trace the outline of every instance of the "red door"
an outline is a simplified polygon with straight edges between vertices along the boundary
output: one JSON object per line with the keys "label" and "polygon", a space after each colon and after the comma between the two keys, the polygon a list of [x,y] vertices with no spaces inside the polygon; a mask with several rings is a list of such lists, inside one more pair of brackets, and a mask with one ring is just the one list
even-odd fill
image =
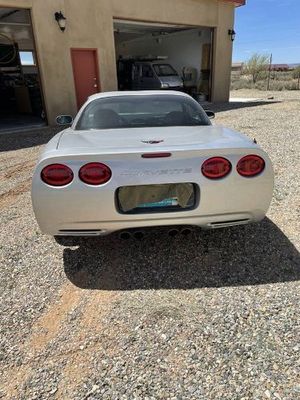
{"label": "red door", "polygon": [[71,49],[71,54],[75,87],[78,108],[80,108],[90,95],[97,93],[100,91],[99,77],[98,73],[97,50],[93,49]]}

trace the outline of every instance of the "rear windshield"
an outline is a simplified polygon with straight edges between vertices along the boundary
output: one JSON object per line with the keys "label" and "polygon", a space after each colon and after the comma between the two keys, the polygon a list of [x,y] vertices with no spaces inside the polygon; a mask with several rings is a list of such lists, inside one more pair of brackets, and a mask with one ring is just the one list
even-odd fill
{"label": "rear windshield", "polygon": [[153,64],[153,68],[154,68],[156,74],[161,77],[168,76],[178,76],[178,74],[172,66],[168,64]]}
{"label": "rear windshield", "polygon": [[129,128],[152,127],[185,126],[211,125],[210,121],[203,109],[196,101],[191,98],[181,96],[167,95],[128,95],[96,99],[89,103],[83,111],[76,126],[75,130],[112,129]]}

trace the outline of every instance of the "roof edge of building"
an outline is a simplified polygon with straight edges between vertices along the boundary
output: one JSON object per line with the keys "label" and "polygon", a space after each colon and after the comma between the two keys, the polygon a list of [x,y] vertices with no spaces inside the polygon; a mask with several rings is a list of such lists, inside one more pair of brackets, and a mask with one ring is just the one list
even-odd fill
{"label": "roof edge of building", "polygon": [[225,2],[230,2],[234,4],[237,7],[246,5],[246,0],[221,0]]}

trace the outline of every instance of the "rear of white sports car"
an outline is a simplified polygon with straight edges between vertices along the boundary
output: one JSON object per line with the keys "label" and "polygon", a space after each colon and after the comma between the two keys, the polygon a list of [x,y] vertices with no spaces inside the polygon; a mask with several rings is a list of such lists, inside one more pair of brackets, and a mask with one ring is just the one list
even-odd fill
{"label": "rear of white sports car", "polygon": [[[221,127],[211,125],[201,110],[201,118],[178,120],[184,115],[179,106],[183,100],[183,110],[193,116],[193,106],[197,110],[198,104],[183,94],[140,93],[138,94],[106,94],[90,100],[75,120],[73,126],[54,137],[48,144],[40,158],[34,174],[32,186],[32,198],[35,215],[42,231],[50,235],[79,236],[105,235],[117,230],[155,226],[193,225],[208,229],[244,224],[259,221],[265,216],[271,201],[273,189],[273,171],[271,163],[265,152],[249,139],[238,133]],[[128,103],[130,95],[140,103],[147,97],[146,106],[151,108],[145,120],[145,112],[135,112],[132,119]],[[125,98],[123,109],[118,102]],[[98,112],[95,111],[94,103],[98,103]],[[156,108],[164,110],[158,112]]]}

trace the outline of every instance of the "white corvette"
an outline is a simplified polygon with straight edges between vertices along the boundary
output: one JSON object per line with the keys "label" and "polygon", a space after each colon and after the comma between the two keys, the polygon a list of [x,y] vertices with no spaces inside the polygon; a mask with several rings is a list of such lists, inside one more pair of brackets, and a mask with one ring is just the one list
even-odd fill
{"label": "white corvette", "polygon": [[58,123],[72,123],[71,127],[64,130],[51,139],[42,152],[34,173],[32,185],[32,199],[34,211],[41,230],[49,235],[74,236],[86,236],[105,235],[114,231],[153,226],[173,226],[183,225],[216,228],[257,222],[264,218],[272,198],[274,174],[270,159],[258,145],[242,134],[220,126],[214,126],[201,106],[185,93],[168,91],[115,92],[98,94],[90,97],[73,122],[69,116],[58,116]]}

